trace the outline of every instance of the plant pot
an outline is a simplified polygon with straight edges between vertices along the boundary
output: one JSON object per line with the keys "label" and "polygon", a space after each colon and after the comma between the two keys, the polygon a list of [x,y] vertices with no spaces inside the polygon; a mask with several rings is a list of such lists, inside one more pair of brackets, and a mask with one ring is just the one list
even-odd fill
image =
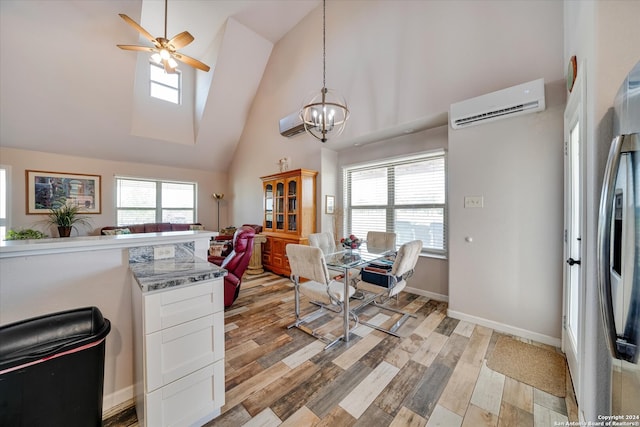
{"label": "plant pot", "polygon": [[69,237],[71,232],[72,228],[71,226],[58,226],[58,230],[60,237]]}

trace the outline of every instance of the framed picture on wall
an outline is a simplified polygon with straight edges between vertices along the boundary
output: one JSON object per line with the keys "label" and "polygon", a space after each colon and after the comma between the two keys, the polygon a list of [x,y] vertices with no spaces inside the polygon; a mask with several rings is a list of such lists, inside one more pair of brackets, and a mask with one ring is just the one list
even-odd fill
{"label": "framed picture on wall", "polygon": [[101,214],[101,175],[76,174],[30,170],[26,170],[26,214],[47,214],[51,208],[66,203],[71,203],[79,206],[82,213],[89,214]]}
{"label": "framed picture on wall", "polygon": [[335,210],[335,196],[331,195],[326,195],[325,206],[325,213],[328,214],[334,214]]}

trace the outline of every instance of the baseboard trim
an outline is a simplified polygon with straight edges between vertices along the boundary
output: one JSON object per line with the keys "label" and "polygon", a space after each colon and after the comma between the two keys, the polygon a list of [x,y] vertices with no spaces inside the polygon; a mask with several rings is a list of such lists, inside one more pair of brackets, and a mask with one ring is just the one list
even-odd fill
{"label": "baseboard trim", "polygon": [[410,287],[405,287],[404,291],[414,294],[427,297],[431,299],[444,302],[448,302],[448,296],[416,288]]}
{"label": "baseboard trim", "polygon": [[484,326],[495,330],[538,342],[556,347],[561,347],[561,339],[542,334],[490,320],[447,309],[447,315],[450,317]]}
{"label": "baseboard trim", "polygon": [[107,395],[103,396],[103,420],[115,414],[120,412],[129,407],[134,405],[134,387],[132,385]]}

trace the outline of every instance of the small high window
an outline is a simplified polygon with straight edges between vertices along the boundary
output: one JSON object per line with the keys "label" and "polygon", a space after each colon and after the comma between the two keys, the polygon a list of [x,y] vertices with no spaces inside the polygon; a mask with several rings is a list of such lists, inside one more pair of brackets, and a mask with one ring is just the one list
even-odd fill
{"label": "small high window", "polygon": [[150,62],[150,96],[155,98],[164,100],[176,104],[180,104],[181,96],[181,74],[177,69],[175,73],[170,74],[165,72],[163,67],[152,62]]}

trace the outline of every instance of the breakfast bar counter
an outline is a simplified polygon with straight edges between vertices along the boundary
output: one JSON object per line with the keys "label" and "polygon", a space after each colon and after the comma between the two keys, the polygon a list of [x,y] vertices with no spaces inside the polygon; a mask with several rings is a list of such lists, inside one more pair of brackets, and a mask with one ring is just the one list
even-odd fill
{"label": "breakfast bar counter", "polygon": [[222,283],[225,271],[205,261],[210,239],[219,233],[199,230],[107,236],[88,236],[19,241],[0,241],[0,325],[51,313],[82,307],[95,306],[111,321],[112,329],[106,341],[103,410],[107,413],[112,409],[132,404],[135,395],[134,356],[134,330],[132,292],[134,286],[141,290],[139,283],[147,290],[142,295],[160,295],[176,289],[193,292],[203,283],[215,283],[210,299],[223,308]]}

